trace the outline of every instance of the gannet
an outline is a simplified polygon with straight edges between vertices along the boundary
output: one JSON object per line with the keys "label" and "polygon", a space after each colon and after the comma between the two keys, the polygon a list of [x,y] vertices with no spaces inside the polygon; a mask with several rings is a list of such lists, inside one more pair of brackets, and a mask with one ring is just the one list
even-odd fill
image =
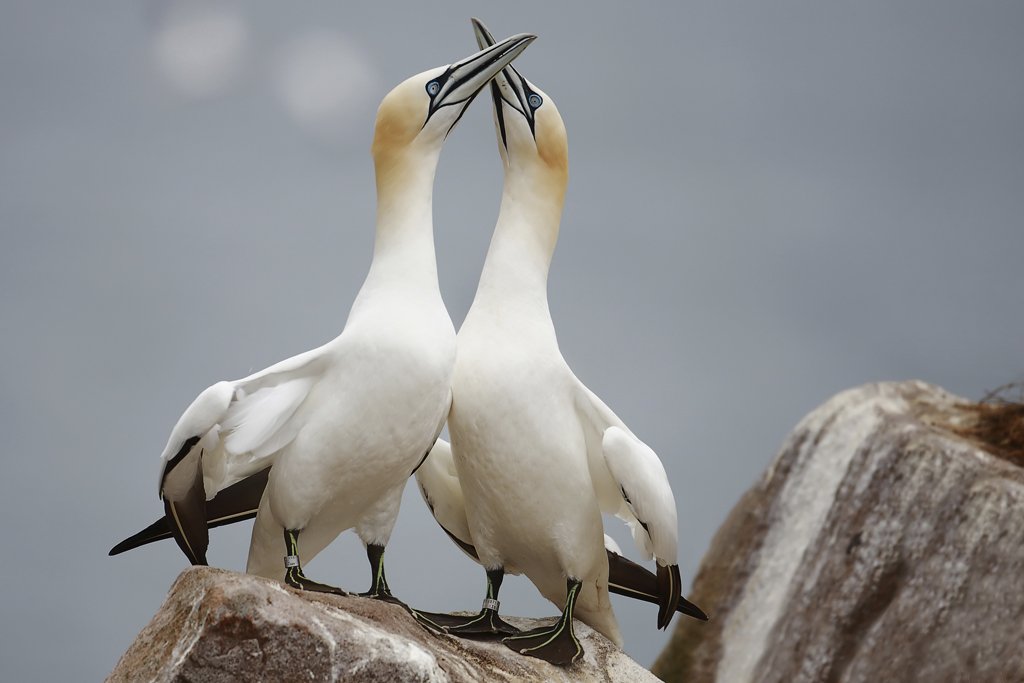
{"label": "gannet", "polygon": [[[479,557],[474,546],[466,513],[464,497],[449,443],[439,438],[415,474],[422,497],[441,528],[468,557],[479,563]],[[626,597],[656,604],[661,602],[656,575],[640,565],[628,559],[614,539],[605,534],[604,543],[609,565],[608,591]],[[462,615],[438,614],[422,611],[414,612],[417,618],[438,630],[465,636],[479,636],[512,635],[519,631],[499,618],[496,605],[468,618]],[[504,574],[520,574],[514,566],[505,566],[502,571],[488,573],[488,600],[495,600]],[[698,606],[680,596],[677,612],[705,621],[709,618]],[[210,525],[226,523],[218,520],[231,517],[236,511],[220,510],[215,499],[211,503]],[[170,537],[164,528],[157,527],[151,540]]]}
{"label": "gannet", "polygon": [[[466,515],[463,495],[448,442],[439,438],[415,474],[422,496],[442,530],[473,560],[479,562],[472,540]],[[212,528],[248,520],[256,516],[270,471],[269,467],[217,493],[215,497],[206,502],[206,524]],[[606,533],[604,541],[609,563],[609,591],[626,597],[656,604],[660,602],[655,574],[625,557],[617,543]],[[460,615],[436,614],[412,609],[414,616],[432,630],[449,632],[467,636],[511,635],[519,631],[501,619],[496,608],[484,610],[470,620]],[[141,531],[117,545],[109,554],[114,555],[149,543],[173,538],[168,517],[161,517]],[[708,618],[700,608],[681,597],[677,612],[703,620]],[[495,579],[499,588],[504,574],[519,574],[515,568],[505,567]]]}
{"label": "gannet", "polygon": [[[607,406],[574,375],[559,349],[547,301],[547,276],[558,234],[568,176],[568,149],[564,124],[551,97],[509,66],[492,81],[491,90],[500,153],[506,170],[500,212],[474,300],[458,335],[452,406],[448,420],[452,454],[473,549],[487,573],[487,594],[481,614],[464,620],[477,623],[483,615],[496,618],[501,576],[510,569],[524,573],[547,599],[564,608],[556,624],[505,637],[504,641],[511,649],[563,666],[576,661],[584,652],[573,631],[572,618],[577,617],[621,646],[622,638],[608,597],[609,569],[601,512],[614,513],[631,527],[635,541],[648,559],[653,555],[657,562],[658,626],[664,629],[679,606],[681,583],[677,560],[677,509],[661,460]],[[493,44],[493,39],[480,21],[473,21],[479,45]],[[458,500],[450,490],[446,502]]]}
{"label": "gannet", "polygon": [[[354,528],[366,547],[373,577],[368,596],[394,600],[384,577],[383,553],[398,513],[403,485],[439,435],[448,412],[456,333],[439,292],[432,228],[432,185],[443,141],[483,86],[536,38],[521,33],[452,64],[415,75],[394,88],[379,106],[372,148],[377,186],[377,223],[372,265],[340,335],[322,346],[283,361],[240,380],[218,382],[201,393],[176,423],[161,458],[160,494],[165,506],[165,523],[192,564],[205,564],[208,541],[206,501],[221,492],[246,497],[265,486],[253,529],[247,572],[283,580],[294,588],[343,594],[342,590],[307,578],[301,567],[345,529]],[[152,540],[151,527],[115,546],[111,555]],[[231,496],[223,496],[218,508],[229,512],[213,525],[251,514],[249,510],[235,511]]]}

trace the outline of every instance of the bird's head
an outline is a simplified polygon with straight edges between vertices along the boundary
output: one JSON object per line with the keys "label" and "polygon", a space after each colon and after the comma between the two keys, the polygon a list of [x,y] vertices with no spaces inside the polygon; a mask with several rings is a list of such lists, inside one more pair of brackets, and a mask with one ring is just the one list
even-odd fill
{"label": "bird's head", "polygon": [[[552,98],[524,77],[510,64],[501,70],[490,83],[496,131],[501,155],[508,167],[521,166],[550,175],[552,180],[566,181],[568,172],[568,146],[565,126]],[[482,22],[474,18],[472,22],[478,45],[484,47],[495,44],[494,38]]]}
{"label": "bird's head", "polygon": [[491,79],[521,53],[537,36],[519,33],[500,42],[495,42],[480,51],[449,65],[429,70],[405,80],[386,95],[378,109],[372,151],[378,162],[413,149],[420,153],[439,150],[448,134],[454,127],[474,98]]}

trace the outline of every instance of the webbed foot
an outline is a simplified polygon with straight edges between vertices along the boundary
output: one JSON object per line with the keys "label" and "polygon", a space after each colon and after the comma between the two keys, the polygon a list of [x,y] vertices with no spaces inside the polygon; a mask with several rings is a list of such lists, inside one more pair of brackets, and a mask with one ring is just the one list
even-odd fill
{"label": "webbed foot", "polygon": [[412,613],[408,605],[394,596],[391,592],[386,579],[383,561],[385,546],[377,544],[366,544],[367,554],[371,567],[371,585],[370,590],[357,594],[361,597],[371,598],[399,605]]}
{"label": "webbed foot", "polygon": [[522,654],[538,658],[558,666],[569,666],[582,657],[584,650],[574,632],[572,618],[575,602],[582,583],[570,578],[567,584],[567,594],[565,607],[562,615],[554,625],[529,630],[503,639],[503,643],[508,647]]}
{"label": "webbed foot", "polygon": [[373,590],[356,594],[360,597],[369,598],[379,600],[404,607],[411,612],[412,611],[405,602],[399,599],[392,594],[385,586],[383,589]]}
{"label": "webbed foot", "polygon": [[300,530],[286,530],[284,532],[285,544],[287,553],[284,558],[285,572],[284,582],[291,587],[302,590],[346,596],[349,594],[339,588],[312,580],[305,576],[302,569],[298,552],[298,541]]}
{"label": "webbed foot", "polygon": [[523,632],[503,639],[505,645],[519,653],[541,659],[557,666],[568,666],[577,661],[583,654],[584,650],[574,633],[571,623],[566,623],[562,618],[551,627],[542,627]]}
{"label": "webbed foot", "polygon": [[518,634],[520,630],[501,619],[496,609],[484,608],[478,614],[469,615],[442,614],[423,612],[418,613],[424,618],[428,620],[435,628],[440,627],[446,632],[459,637],[484,639],[489,638],[499,638]]}
{"label": "webbed foot", "polygon": [[349,595],[347,592],[339,588],[312,580],[305,576],[299,567],[287,569],[284,581],[289,586],[302,590],[325,593],[343,596]]}

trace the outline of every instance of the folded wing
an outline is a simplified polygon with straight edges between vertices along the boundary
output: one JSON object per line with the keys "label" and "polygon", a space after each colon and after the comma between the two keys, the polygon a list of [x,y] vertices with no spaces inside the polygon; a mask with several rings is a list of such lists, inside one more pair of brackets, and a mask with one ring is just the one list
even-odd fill
{"label": "folded wing", "polygon": [[658,628],[666,628],[678,606],[681,598],[681,584],[677,561],[677,515],[675,501],[662,463],[653,450],[635,436],[615,414],[592,392],[578,382],[577,404],[587,443],[589,467],[601,510],[617,516],[629,525],[635,542],[646,558],[655,557],[657,564],[657,586],[659,602]]}
{"label": "folded wing", "polygon": [[206,564],[205,552],[208,545],[206,501],[232,485],[270,466],[276,453],[293,440],[301,427],[301,421],[294,418],[314,385],[325,362],[322,349],[315,349],[277,364],[241,380],[219,382],[204,390],[187,409],[174,428],[163,453],[159,492],[164,502],[168,525],[179,546],[193,564]]}
{"label": "folded wing", "polygon": [[415,474],[418,486],[425,502],[437,522],[456,545],[475,561],[479,561],[476,550],[473,545],[467,517],[462,489],[455,467],[450,444],[442,439],[437,439],[433,447]]}

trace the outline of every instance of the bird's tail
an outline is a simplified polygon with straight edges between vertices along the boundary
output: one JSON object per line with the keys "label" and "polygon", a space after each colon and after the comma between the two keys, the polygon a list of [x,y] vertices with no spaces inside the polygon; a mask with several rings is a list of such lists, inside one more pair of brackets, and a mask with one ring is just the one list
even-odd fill
{"label": "bird's tail", "polygon": [[[675,590],[679,591],[679,582],[678,573],[672,574],[669,567],[658,567],[664,575],[662,579],[642,566],[610,550],[607,552],[609,567],[609,591],[621,595],[661,606],[666,600],[664,585],[664,579],[671,575],[674,579]],[[679,596],[676,611],[706,622],[709,618],[698,606]],[[659,614],[659,623],[668,624],[663,615]]]}
{"label": "bird's tail", "polygon": [[[242,480],[218,493],[214,498],[206,502],[206,524],[209,529],[251,519],[256,516],[261,498],[267,484],[270,467]],[[118,543],[109,551],[109,555],[113,556],[144,545],[174,537],[168,517],[165,515],[142,530]]]}
{"label": "bird's tail", "polygon": [[144,529],[116,544],[108,553],[111,557],[133,549],[157,541],[171,538],[172,534],[168,525],[166,517],[161,517]]}

